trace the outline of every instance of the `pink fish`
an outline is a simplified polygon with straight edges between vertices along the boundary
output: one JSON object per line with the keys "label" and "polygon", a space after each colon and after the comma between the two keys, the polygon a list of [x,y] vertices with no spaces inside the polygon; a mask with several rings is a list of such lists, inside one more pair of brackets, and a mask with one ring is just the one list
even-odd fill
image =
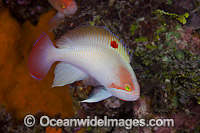
{"label": "pink fish", "polygon": [[74,14],[77,10],[77,5],[75,1],[73,0],[48,0],[51,5],[57,10],[58,10],[58,12],[49,22],[49,29],[51,30],[58,25],[64,16],[68,16]]}
{"label": "pink fish", "polygon": [[137,100],[140,96],[140,88],[133,70],[130,64],[130,58],[124,46],[120,40],[106,28],[95,26],[83,26],[70,31],[63,35],[56,43],[57,49],[53,44],[47,34],[45,34],[38,39],[35,44],[30,54],[29,61],[29,69],[31,74],[34,78],[41,79],[45,77],[49,70],[52,64],[56,61],[61,61],[57,65],[54,72],[55,76],[52,87],[58,86],[62,86],[78,81],[83,80],[83,83],[95,86],[94,90],[90,93],[89,98],[81,102],[97,102],[105,99],[109,97],[114,96],[126,101],[132,101]]}

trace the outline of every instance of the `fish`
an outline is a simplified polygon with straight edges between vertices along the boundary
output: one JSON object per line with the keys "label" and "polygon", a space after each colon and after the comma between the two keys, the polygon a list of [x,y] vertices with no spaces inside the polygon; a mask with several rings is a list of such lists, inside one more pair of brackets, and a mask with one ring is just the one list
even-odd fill
{"label": "fish", "polygon": [[78,8],[76,2],[73,0],[48,0],[49,2],[58,12],[49,22],[48,27],[49,25],[49,31],[50,31],[59,24],[64,16],[68,16],[74,14],[77,10]]}
{"label": "fish", "polygon": [[80,26],[66,33],[62,36],[56,41],[56,48],[46,33],[43,34],[36,42],[30,53],[28,65],[31,76],[41,81],[47,74],[49,70],[54,62],[59,61],[55,68],[54,75],[55,75],[52,87],[57,87],[62,86],[73,83],[73,82],[82,80],[83,84],[95,86],[94,87],[88,98],[80,102],[85,102],[89,103],[98,102],[113,96],[125,101],[133,101],[137,100],[140,96],[140,87],[137,81],[136,76],[130,64],[131,60],[128,50],[127,45],[123,42],[107,28],[98,26]]}

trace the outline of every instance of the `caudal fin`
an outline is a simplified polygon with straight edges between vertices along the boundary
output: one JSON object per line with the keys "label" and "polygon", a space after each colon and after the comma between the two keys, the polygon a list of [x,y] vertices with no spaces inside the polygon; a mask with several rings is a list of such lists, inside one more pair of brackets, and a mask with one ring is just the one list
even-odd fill
{"label": "caudal fin", "polygon": [[35,43],[34,47],[33,47],[29,57],[29,61],[28,63],[29,69],[31,76],[35,78],[40,80],[44,78],[48,72],[51,66],[55,61],[53,58],[53,52],[56,48],[54,46],[52,42],[46,33],[44,33]]}

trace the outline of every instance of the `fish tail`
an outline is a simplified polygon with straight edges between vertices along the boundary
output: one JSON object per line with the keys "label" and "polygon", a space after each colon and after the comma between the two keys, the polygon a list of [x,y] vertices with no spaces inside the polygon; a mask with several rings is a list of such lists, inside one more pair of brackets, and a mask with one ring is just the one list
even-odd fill
{"label": "fish tail", "polygon": [[51,40],[47,34],[45,32],[35,43],[30,54],[29,59],[28,65],[31,76],[39,80],[43,79],[45,77],[49,70],[51,66],[56,60],[54,58],[55,51],[56,49],[53,44]]}

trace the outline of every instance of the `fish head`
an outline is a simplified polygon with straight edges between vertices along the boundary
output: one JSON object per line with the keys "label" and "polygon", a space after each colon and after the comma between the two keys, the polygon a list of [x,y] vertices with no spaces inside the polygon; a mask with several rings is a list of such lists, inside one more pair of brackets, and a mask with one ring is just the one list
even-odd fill
{"label": "fish head", "polygon": [[113,82],[108,86],[109,88],[109,90],[113,96],[117,97],[122,100],[127,101],[133,101],[137,100],[140,96],[140,87],[137,81],[135,74],[132,69],[132,68],[130,69],[125,67],[121,67],[117,75],[118,80],[113,80]]}
{"label": "fish head", "polygon": [[70,15],[74,14],[77,10],[77,5],[75,1],[73,0],[61,0],[60,4],[60,8],[59,11],[64,14],[66,15]]}

